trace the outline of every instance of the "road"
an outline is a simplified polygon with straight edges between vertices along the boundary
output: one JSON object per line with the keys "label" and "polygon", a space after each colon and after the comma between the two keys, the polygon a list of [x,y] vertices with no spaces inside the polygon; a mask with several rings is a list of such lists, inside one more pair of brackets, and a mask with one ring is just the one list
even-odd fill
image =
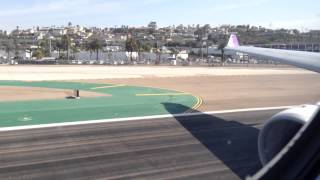
{"label": "road", "polygon": [[[174,179],[240,179],[257,171],[260,167],[257,151],[257,136],[264,121],[281,110],[264,110],[211,115],[202,114],[198,116],[167,118],[125,122],[119,122],[39,129],[5,132],[0,132],[0,179]],[[166,105],[171,107],[173,104]]]}

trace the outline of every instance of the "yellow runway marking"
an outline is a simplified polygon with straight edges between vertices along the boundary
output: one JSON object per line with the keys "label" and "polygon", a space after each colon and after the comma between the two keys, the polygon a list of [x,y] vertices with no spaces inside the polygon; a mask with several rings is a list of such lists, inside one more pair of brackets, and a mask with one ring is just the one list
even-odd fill
{"label": "yellow runway marking", "polygon": [[158,94],[136,94],[136,96],[172,96],[187,95],[191,95],[188,93],[160,93]]}
{"label": "yellow runway marking", "polygon": [[112,86],[103,86],[99,87],[91,88],[91,90],[100,89],[105,89],[109,88],[122,87],[127,85],[114,85]]}
{"label": "yellow runway marking", "polygon": [[192,108],[185,112],[186,113],[191,113],[197,110],[203,103],[203,99],[202,98],[197,96],[197,102]]}

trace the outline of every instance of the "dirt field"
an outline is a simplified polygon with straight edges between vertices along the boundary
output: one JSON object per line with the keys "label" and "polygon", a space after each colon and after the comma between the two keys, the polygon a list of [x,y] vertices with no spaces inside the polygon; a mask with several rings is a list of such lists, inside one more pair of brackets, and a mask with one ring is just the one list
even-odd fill
{"label": "dirt field", "polygon": [[[0,102],[14,101],[18,101],[39,100],[60,99],[64,99],[68,96],[72,96],[73,95],[73,91],[71,90],[57,89],[44,88],[32,87],[22,87],[4,86],[0,86]],[[81,97],[96,97],[107,96],[106,94],[94,93],[96,92],[81,91],[80,93]]]}
{"label": "dirt field", "polygon": [[15,66],[0,66],[0,80],[19,80],[32,81],[55,80],[67,80],[90,79],[110,79],[133,78],[149,78],[174,77],[215,76],[241,76],[248,75],[246,76],[266,75],[311,74],[315,73],[299,69],[289,68],[271,68],[261,67],[237,68],[223,67],[225,68],[217,67],[181,67],[145,66],[85,66],[87,65],[79,66],[74,65],[66,66],[40,66],[28,65],[24,66],[19,65]]}
{"label": "dirt field", "polygon": [[201,111],[208,111],[241,108],[266,107],[271,106],[277,106],[298,105],[308,103],[317,103],[320,99],[320,75],[316,74],[299,74],[295,75],[268,75],[246,76],[220,76],[198,77],[161,78],[140,78],[96,80],[81,80],[87,82],[94,82],[103,83],[122,84],[146,86],[156,87],[188,92],[202,97],[204,101],[203,105],[200,108]]}

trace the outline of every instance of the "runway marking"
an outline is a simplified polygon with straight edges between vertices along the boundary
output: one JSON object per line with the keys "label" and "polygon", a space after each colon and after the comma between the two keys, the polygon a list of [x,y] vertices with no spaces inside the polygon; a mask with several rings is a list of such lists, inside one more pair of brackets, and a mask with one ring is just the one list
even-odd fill
{"label": "runway marking", "polygon": [[4,132],[22,130],[34,129],[49,128],[55,127],[70,126],[80,125],[93,124],[107,123],[118,122],[133,121],[150,120],[155,119],[172,118],[179,117],[198,116],[203,115],[208,114],[206,115],[223,114],[231,113],[244,112],[264,111],[273,110],[278,110],[291,108],[297,106],[295,105],[291,106],[285,106],[271,107],[249,108],[241,109],[223,110],[204,112],[191,113],[173,114],[159,115],[151,116],[131,117],[125,118],[103,119],[99,120],[85,121],[72,122],[60,123],[48,124],[38,125],[22,126],[16,127],[0,128],[0,132]]}
{"label": "runway marking", "polygon": [[196,111],[203,103],[203,99],[201,97],[197,96],[196,95],[197,101],[197,102],[192,108],[185,112],[186,113],[191,113]]}
{"label": "runway marking", "polygon": [[136,96],[173,96],[186,95],[190,95],[190,93],[160,93],[158,94],[136,94]]}
{"label": "runway marking", "polygon": [[98,87],[90,88],[91,90],[100,89],[105,89],[109,88],[122,87],[127,85],[114,85],[112,86],[104,86]]}

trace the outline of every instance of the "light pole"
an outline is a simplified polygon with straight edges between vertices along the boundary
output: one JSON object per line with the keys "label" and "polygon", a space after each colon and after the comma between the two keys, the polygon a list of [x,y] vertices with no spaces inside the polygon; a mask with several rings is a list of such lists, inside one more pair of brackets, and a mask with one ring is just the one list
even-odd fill
{"label": "light pole", "polygon": [[51,36],[49,38],[49,49],[50,57],[52,57],[52,39],[55,37]]}
{"label": "light pole", "polygon": [[201,48],[201,61],[203,61],[203,56],[204,58],[203,51],[203,43],[202,41]]}
{"label": "light pole", "polygon": [[206,51],[207,55],[206,53],[207,61],[209,61],[209,48],[208,44],[209,44],[206,40],[206,49],[207,53]]}
{"label": "light pole", "polygon": [[206,46],[207,46],[207,42],[205,41],[202,42],[201,50],[201,54],[202,58],[201,56],[202,60],[204,60],[204,54],[203,47]]}

